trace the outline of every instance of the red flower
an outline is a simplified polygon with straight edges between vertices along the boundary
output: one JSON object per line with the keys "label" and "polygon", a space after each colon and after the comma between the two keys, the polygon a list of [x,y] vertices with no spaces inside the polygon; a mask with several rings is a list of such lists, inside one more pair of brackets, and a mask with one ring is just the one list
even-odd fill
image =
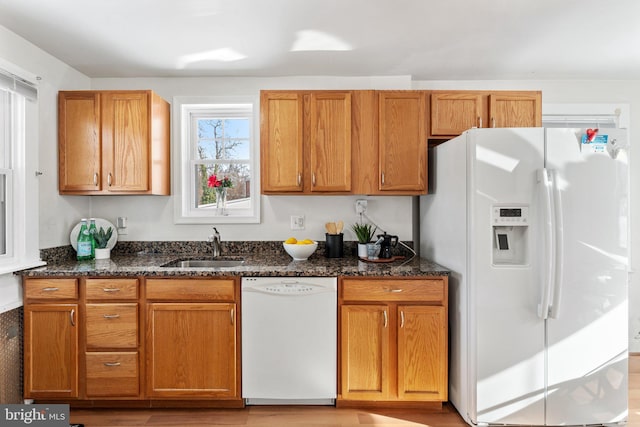
{"label": "red flower", "polygon": [[219,181],[216,176],[217,175],[213,175],[208,178],[208,186],[211,187],[218,187],[222,186],[222,181]]}
{"label": "red flower", "polygon": [[221,180],[217,179],[216,175],[213,175],[208,178],[208,187],[216,188],[219,187],[232,187],[233,185],[232,181],[227,177],[225,177]]}

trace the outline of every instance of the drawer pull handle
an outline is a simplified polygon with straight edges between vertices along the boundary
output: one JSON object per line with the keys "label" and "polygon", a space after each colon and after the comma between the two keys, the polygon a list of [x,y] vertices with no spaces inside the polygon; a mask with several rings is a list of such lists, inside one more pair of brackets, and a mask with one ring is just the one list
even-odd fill
{"label": "drawer pull handle", "polygon": [[104,366],[111,367],[116,367],[121,365],[120,362],[104,362]]}
{"label": "drawer pull handle", "polygon": [[71,309],[70,314],[70,321],[72,326],[75,326],[75,309]]}
{"label": "drawer pull handle", "polygon": [[400,327],[403,328],[404,326],[405,320],[404,311],[402,311],[400,312],[401,318],[401,322]]}
{"label": "drawer pull handle", "polygon": [[386,292],[393,293],[399,293],[403,292],[403,289],[386,289]]}
{"label": "drawer pull handle", "polygon": [[93,178],[93,182],[94,186],[98,187],[98,178],[99,176],[97,172],[95,172]]}
{"label": "drawer pull handle", "polygon": [[59,288],[57,287],[47,287],[42,289],[43,292],[55,292],[59,290]]}
{"label": "drawer pull handle", "polygon": [[106,314],[102,316],[106,319],[115,319],[120,317],[120,315],[118,314]]}
{"label": "drawer pull handle", "polygon": [[388,316],[386,310],[383,310],[384,325],[383,323],[384,328],[387,328],[388,322]]}
{"label": "drawer pull handle", "polygon": [[106,293],[115,292],[119,292],[120,290],[120,288],[103,288],[103,292],[108,292]]}
{"label": "drawer pull handle", "polygon": [[111,187],[112,185],[112,173],[110,172],[108,173],[107,182],[108,186]]}
{"label": "drawer pull handle", "polygon": [[230,313],[231,321],[231,325],[234,325],[235,315],[235,309],[233,308],[231,308]]}

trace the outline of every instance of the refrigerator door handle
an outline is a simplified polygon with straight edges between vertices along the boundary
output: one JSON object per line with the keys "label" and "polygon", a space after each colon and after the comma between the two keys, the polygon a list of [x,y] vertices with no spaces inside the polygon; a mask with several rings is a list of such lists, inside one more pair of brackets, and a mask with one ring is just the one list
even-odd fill
{"label": "refrigerator door handle", "polygon": [[564,252],[563,243],[563,239],[564,229],[563,231],[562,202],[561,195],[557,183],[557,178],[555,174],[555,170],[550,171],[552,179],[552,189],[554,210],[554,214],[555,248],[555,271],[552,290],[553,290],[549,316],[554,319],[558,319],[559,313],[562,285],[563,267],[564,261],[563,256]]}
{"label": "refrigerator door handle", "polygon": [[544,276],[542,284],[540,302],[538,306],[538,316],[542,319],[547,319],[549,315],[549,311],[551,303],[551,294],[553,286],[553,281],[555,277],[556,260],[555,247],[555,236],[554,213],[555,213],[552,186],[549,171],[545,168],[538,170],[538,181],[540,188],[541,206],[543,207],[544,239],[545,244],[544,253]]}

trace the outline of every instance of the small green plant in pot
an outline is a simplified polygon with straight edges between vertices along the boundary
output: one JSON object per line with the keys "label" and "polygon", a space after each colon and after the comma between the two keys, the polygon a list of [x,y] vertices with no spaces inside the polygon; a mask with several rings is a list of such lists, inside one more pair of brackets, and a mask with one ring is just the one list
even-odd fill
{"label": "small green plant in pot", "polygon": [[372,241],[373,238],[377,229],[377,227],[371,224],[363,223],[355,223],[351,227],[358,241],[358,256],[363,258],[367,258],[367,251],[366,244]]}
{"label": "small green plant in pot", "polygon": [[109,241],[112,236],[113,230],[111,226],[105,231],[103,227],[100,227],[98,231],[94,234],[94,238],[96,246],[95,257],[97,259],[103,259],[110,258],[110,250],[107,246]]}

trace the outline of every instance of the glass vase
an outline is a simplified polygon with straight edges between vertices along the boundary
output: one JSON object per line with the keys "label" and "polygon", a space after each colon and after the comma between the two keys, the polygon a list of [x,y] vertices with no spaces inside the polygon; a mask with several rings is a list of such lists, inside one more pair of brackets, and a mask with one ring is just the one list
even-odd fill
{"label": "glass vase", "polygon": [[216,193],[216,211],[217,215],[227,215],[226,209],[227,197],[227,187],[216,187],[215,191]]}

